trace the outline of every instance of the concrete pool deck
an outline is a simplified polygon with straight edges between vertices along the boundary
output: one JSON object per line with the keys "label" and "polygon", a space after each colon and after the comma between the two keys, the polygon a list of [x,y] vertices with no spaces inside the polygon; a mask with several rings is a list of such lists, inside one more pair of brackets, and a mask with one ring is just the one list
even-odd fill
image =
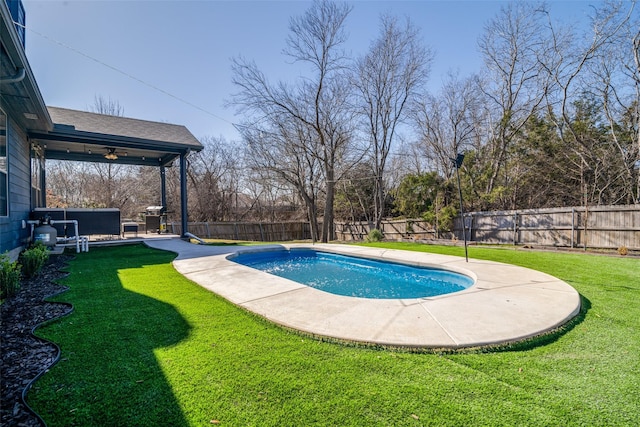
{"label": "concrete pool deck", "polygon": [[[577,291],[565,282],[542,272],[507,264],[471,259],[467,264],[463,258],[444,255],[336,244],[293,244],[258,246],[209,246],[192,244],[180,239],[145,241],[148,246],[177,253],[173,264],[177,271],[189,279],[235,304],[280,325],[316,336],[368,344],[405,347],[436,348],[460,348],[493,345],[515,342],[553,330],[578,314],[580,309],[580,297]],[[465,274],[477,280],[473,286],[463,291],[439,296],[416,299],[370,299],[340,296],[328,293],[227,260],[227,255],[238,252],[264,250],[270,249],[311,248],[335,253],[442,268]]]}

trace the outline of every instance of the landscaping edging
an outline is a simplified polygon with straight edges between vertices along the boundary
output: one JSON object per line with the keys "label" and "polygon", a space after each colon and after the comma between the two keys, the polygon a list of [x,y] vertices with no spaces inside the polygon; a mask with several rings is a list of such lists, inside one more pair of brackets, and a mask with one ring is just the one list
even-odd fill
{"label": "landscaping edging", "polygon": [[67,315],[73,311],[73,305],[66,303],[45,301],[68,290],[55,282],[68,274],[61,271],[70,258],[62,256],[52,259],[36,277],[22,281],[20,289],[16,295],[6,300],[0,307],[2,323],[2,351],[0,367],[2,379],[1,395],[3,404],[0,413],[0,420],[3,425],[46,426],[44,420],[26,403],[26,395],[35,382],[54,365],[60,360],[61,350],[56,344],[35,335],[35,331],[40,327]]}

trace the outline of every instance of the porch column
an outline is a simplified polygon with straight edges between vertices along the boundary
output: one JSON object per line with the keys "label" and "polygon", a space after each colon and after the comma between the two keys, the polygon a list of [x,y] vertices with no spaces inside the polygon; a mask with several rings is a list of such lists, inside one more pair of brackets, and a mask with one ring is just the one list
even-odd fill
{"label": "porch column", "polygon": [[41,198],[39,206],[43,207],[47,207],[46,200],[46,165],[44,157],[41,161],[41,166],[40,183],[39,183],[41,191],[40,198]]}
{"label": "porch column", "polygon": [[187,203],[187,192],[186,157],[188,153],[180,153],[180,183],[181,205],[181,237],[186,237],[186,233],[188,232]]}
{"label": "porch column", "polygon": [[166,173],[165,166],[163,165],[161,166],[160,167],[160,182],[161,198],[160,203],[165,209],[167,208],[166,195]]}

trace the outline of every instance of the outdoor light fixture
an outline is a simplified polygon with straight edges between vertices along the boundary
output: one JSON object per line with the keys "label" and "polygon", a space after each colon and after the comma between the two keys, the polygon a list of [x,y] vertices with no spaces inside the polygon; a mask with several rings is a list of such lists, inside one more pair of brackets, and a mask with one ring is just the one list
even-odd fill
{"label": "outdoor light fixture", "polygon": [[115,148],[108,148],[108,152],[104,155],[105,158],[109,160],[114,160],[118,159],[118,156],[115,151]]}

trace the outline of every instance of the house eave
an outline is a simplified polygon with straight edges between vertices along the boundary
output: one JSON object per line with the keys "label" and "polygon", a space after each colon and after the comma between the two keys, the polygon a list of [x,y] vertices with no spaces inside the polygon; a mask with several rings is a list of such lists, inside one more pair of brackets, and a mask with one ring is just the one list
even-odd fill
{"label": "house eave", "polygon": [[[5,1],[0,1],[0,38],[2,45],[0,61],[0,100],[2,107],[10,112],[13,119],[24,129],[31,130],[47,131],[53,129],[53,123],[45,104],[15,27],[11,14]],[[18,74],[22,68],[25,74],[19,81],[2,83],[2,80]]]}

